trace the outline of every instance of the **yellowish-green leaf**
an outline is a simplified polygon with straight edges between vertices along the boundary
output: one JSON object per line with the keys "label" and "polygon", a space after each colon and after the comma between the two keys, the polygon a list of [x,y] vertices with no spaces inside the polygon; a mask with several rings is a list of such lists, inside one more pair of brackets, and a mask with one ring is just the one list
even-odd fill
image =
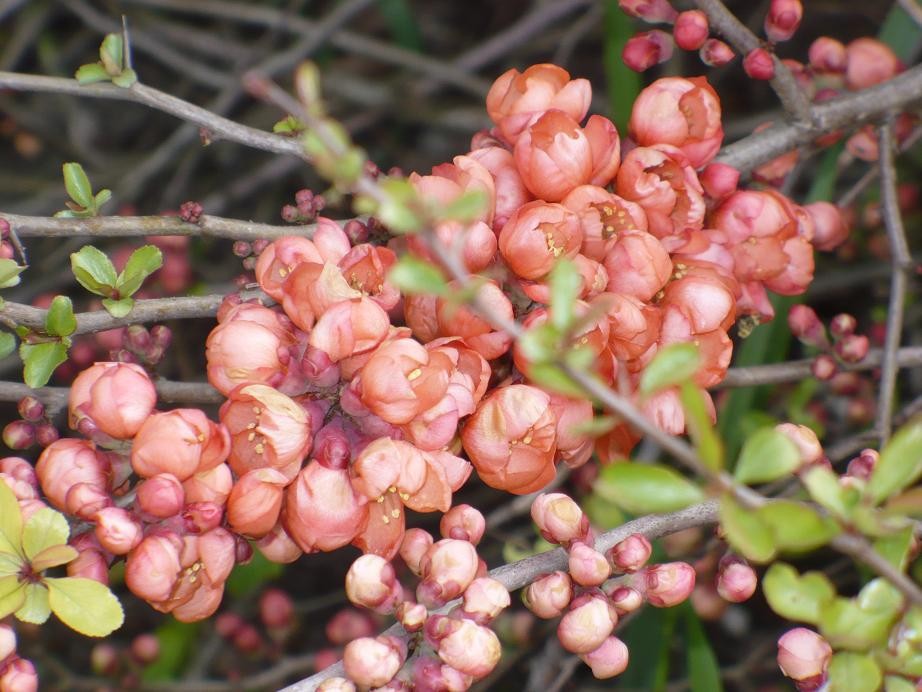
{"label": "yellowish-green leaf", "polygon": [[70,545],[53,545],[39,552],[31,561],[32,567],[34,571],[39,572],[58,566],[66,564],[74,560],[79,556],[79,552]]}
{"label": "yellowish-green leaf", "polygon": [[99,295],[106,296],[111,295],[117,280],[117,274],[114,266],[107,256],[101,250],[91,245],[82,247],[78,252],[71,254],[71,266],[77,281],[88,290]]}
{"label": "yellowish-green leaf", "polygon": [[681,509],[704,499],[704,494],[701,488],[668,466],[633,463],[616,463],[604,467],[595,485],[595,491],[602,497],[614,502],[628,511],[637,514],[669,512]]}
{"label": "yellowish-green leaf", "polygon": [[0,552],[0,578],[19,574],[25,562],[24,558],[14,553]]}
{"label": "yellowish-green leaf", "polygon": [[17,498],[3,480],[0,478],[0,553],[12,554],[19,556],[24,556],[21,549],[22,533],[22,516]]}
{"label": "yellowish-green leaf", "polygon": [[807,489],[812,499],[836,516],[843,520],[849,518],[854,505],[853,501],[857,501],[859,497],[856,492],[849,493],[849,488],[842,487],[838,481],[838,476],[829,469],[818,466],[811,468],[801,476],[801,481]]}
{"label": "yellowish-green leaf", "polygon": [[32,344],[20,343],[19,352],[24,364],[23,380],[32,389],[44,386],[49,380],[55,369],[62,363],[67,360],[67,347],[59,340]]}
{"label": "yellowish-green leaf", "polygon": [[735,469],[735,478],[742,483],[748,484],[769,482],[790,475],[801,463],[801,457],[798,448],[790,438],[773,428],[762,428],[750,436],[745,442]]}
{"label": "yellowish-green leaf", "polygon": [[122,318],[128,315],[133,308],[135,302],[133,298],[127,297],[119,300],[115,300],[107,298],[103,298],[102,303],[104,307],[113,317]]}
{"label": "yellowish-green leaf", "polygon": [[50,613],[48,590],[42,583],[27,583],[24,587],[25,598],[23,603],[19,609],[15,613],[16,618],[24,622],[40,625],[47,621]]}
{"label": "yellowish-green leaf", "polygon": [[829,517],[824,517],[807,505],[791,501],[776,500],[768,503],[757,510],[759,517],[772,531],[775,545],[781,550],[808,551],[824,545],[841,530]]}
{"label": "yellowish-green leaf", "polygon": [[0,358],[4,358],[13,353],[16,349],[16,337],[11,333],[3,331],[0,331]]}
{"label": "yellowish-green leaf", "polygon": [[440,269],[429,262],[409,254],[403,254],[391,268],[387,279],[403,293],[414,294],[444,295],[447,291],[447,283]]}
{"label": "yellowish-green leaf", "polygon": [[120,602],[105,585],[91,579],[72,577],[63,578],[46,578],[45,582],[49,590],[49,602],[52,610],[59,619],[74,630],[88,636],[101,637],[106,636],[121,626],[124,620],[124,614]]}
{"label": "yellowish-green leaf", "polygon": [[96,83],[110,80],[110,76],[100,62],[81,65],[75,73],[75,78],[79,84],[84,85]]}
{"label": "yellowish-green leaf", "polygon": [[879,503],[914,483],[922,474],[922,416],[917,416],[897,431],[880,453],[880,457],[873,470],[867,486],[867,492],[873,502]]}
{"label": "yellowish-green leaf", "polygon": [[0,620],[17,611],[21,606],[25,598],[25,591],[24,584],[20,582],[18,576],[8,576],[4,577],[0,577]]}
{"label": "yellowish-green leaf", "polygon": [[882,675],[879,667],[871,655],[846,652],[839,652],[834,655],[830,662],[828,672],[828,692],[876,692],[880,687],[882,680]]}
{"label": "yellowish-green leaf", "polygon": [[19,275],[28,267],[18,265],[14,259],[4,258],[0,260],[0,288],[8,288],[19,284],[21,279]]}
{"label": "yellowish-green leaf", "polygon": [[780,616],[790,620],[806,622],[814,625],[818,623],[822,607],[831,602],[836,596],[835,587],[822,572],[808,572],[800,576],[792,566],[777,561],[769,567],[762,580],[762,589],[771,608]]}
{"label": "yellowish-green leaf", "polygon": [[136,72],[130,68],[126,68],[119,74],[112,78],[112,83],[116,86],[123,88],[128,88],[138,81]]}
{"label": "yellowish-green leaf", "polygon": [[874,542],[874,547],[879,553],[899,570],[904,571],[907,565],[909,555],[914,542],[913,537],[914,533],[913,526],[906,526],[905,528],[893,534],[877,538]]}
{"label": "yellowish-green leaf", "polygon": [[158,270],[163,264],[162,251],[154,245],[145,245],[132,253],[127,262],[124,269],[118,277],[115,286],[122,298],[130,296],[137,291],[148,276]]}
{"label": "yellowish-green leaf", "polygon": [[694,344],[686,342],[671,344],[659,350],[657,354],[644,370],[641,377],[639,389],[644,395],[649,395],[666,388],[678,385],[692,378],[700,366],[701,360],[699,350]]}
{"label": "yellowish-green leaf", "polygon": [[489,200],[487,195],[483,190],[472,189],[463,193],[455,199],[437,211],[438,218],[453,220],[465,223],[479,220],[486,210]]}
{"label": "yellowish-green leaf", "polygon": [[94,197],[92,193],[92,188],[89,180],[81,165],[74,162],[63,163],[62,168],[66,191],[73,201],[82,207],[89,209],[94,206]]}
{"label": "yellowish-green leaf", "polygon": [[75,331],[77,325],[71,300],[67,296],[59,295],[54,297],[46,315],[45,324],[47,333],[54,336],[68,336]]}
{"label": "yellowish-green leaf", "polygon": [[708,468],[714,471],[720,471],[724,465],[724,454],[723,443],[715,431],[706,407],[703,392],[691,381],[685,381],[680,388],[680,398],[686,417],[687,427],[691,438],[702,460]]}
{"label": "yellowish-green leaf", "polygon": [[741,506],[730,494],[726,494],[721,500],[720,509],[720,523],[731,546],[748,559],[755,562],[762,563],[768,562],[776,553],[774,537],[770,528],[757,514]]}
{"label": "yellowish-green leaf", "polygon": [[102,64],[108,73],[113,76],[119,74],[122,70],[124,66],[124,43],[121,34],[111,33],[106,35],[100,47],[99,52]]}
{"label": "yellowish-green leaf", "polygon": [[22,545],[26,556],[30,560],[49,547],[66,544],[70,533],[67,520],[61,513],[46,507],[38,510],[30,516],[23,529],[22,536]]}
{"label": "yellowish-green leaf", "polygon": [[917,689],[915,685],[904,678],[896,676],[888,675],[884,680],[884,692],[917,692]]}

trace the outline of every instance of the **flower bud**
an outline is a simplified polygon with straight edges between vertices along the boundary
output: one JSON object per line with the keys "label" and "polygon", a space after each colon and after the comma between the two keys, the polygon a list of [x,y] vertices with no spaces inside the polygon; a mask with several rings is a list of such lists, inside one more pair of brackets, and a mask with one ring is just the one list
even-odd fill
{"label": "flower bud", "polygon": [[161,534],[153,533],[145,537],[137,547],[128,554],[125,570],[125,583],[134,594],[150,602],[163,601],[170,597],[181,570],[180,553],[182,542],[176,534],[166,533]]}
{"label": "flower bud", "polygon": [[[499,236],[499,251],[509,268],[520,278],[534,280],[541,279],[549,273],[558,258],[565,257],[572,259],[579,251],[583,237],[579,217],[564,206],[537,200],[519,207],[505,225]],[[577,183],[565,191],[568,192],[581,183]]]}
{"label": "flower bud", "polygon": [[699,174],[699,179],[706,195],[716,202],[719,202],[737,190],[740,177],[740,171],[732,166],[718,162],[711,162]]}
{"label": "flower bud", "polygon": [[589,521],[577,503],[570,497],[562,493],[543,493],[534,500],[531,507],[531,517],[543,537],[550,542],[566,546],[576,541],[584,541],[588,539],[590,530]]}
{"label": "flower bud", "polygon": [[291,538],[285,530],[280,522],[264,537],[255,542],[255,545],[263,556],[273,562],[287,564],[295,561],[303,554],[302,550]]}
{"label": "flower bud", "polygon": [[90,548],[81,549],[77,558],[67,564],[66,568],[68,576],[73,577],[79,577],[91,579],[105,585],[108,585],[108,574],[109,566],[107,562],[105,554],[100,549]]}
{"label": "flower bud", "polygon": [[568,552],[568,570],[573,580],[578,584],[585,587],[601,585],[611,574],[611,568],[605,556],[584,543],[577,542],[570,546]]}
{"label": "flower bud", "polygon": [[428,610],[424,605],[417,603],[413,603],[405,601],[396,608],[395,613],[396,618],[408,632],[416,632],[422,629],[429,614]]}
{"label": "flower bud", "polygon": [[57,428],[52,423],[41,423],[36,426],[36,441],[40,447],[46,447],[61,438]]}
{"label": "flower bud", "polygon": [[419,528],[410,528],[405,533],[399,551],[401,557],[404,561],[409,569],[416,575],[420,575],[422,570],[422,561],[429,549],[434,544],[434,539],[431,534],[424,530]]}
{"label": "flower bud", "polygon": [[820,36],[809,46],[808,57],[810,66],[813,71],[821,74],[828,73],[841,74],[845,72],[847,64],[847,55],[845,46],[838,40],[825,36]]}
{"label": "flower bud", "polygon": [[134,658],[143,665],[147,665],[156,661],[160,653],[160,644],[157,636],[149,633],[145,633],[134,638],[131,643],[131,652]]}
{"label": "flower bud", "polygon": [[853,315],[845,313],[840,313],[832,318],[829,328],[833,338],[837,339],[854,334],[857,327],[857,321]]}
{"label": "flower bud", "polygon": [[27,396],[18,401],[17,410],[20,416],[25,420],[31,422],[40,422],[45,416],[45,408],[41,401],[32,396]]}
{"label": "flower bud", "polygon": [[796,681],[801,689],[817,689],[825,678],[828,665],[832,655],[832,648],[824,638],[809,629],[799,627],[787,632],[779,638],[777,660],[784,675]]}
{"label": "flower bud", "polygon": [[190,503],[186,505],[182,513],[183,524],[187,532],[194,534],[205,533],[215,528],[220,525],[224,517],[224,508],[213,502],[199,502],[197,503]]}
{"label": "flower bud", "polygon": [[329,641],[336,646],[342,646],[352,640],[362,637],[373,637],[377,630],[377,624],[371,614],[351,607],[340,609],[328,622],[325,629],[325,633]]}
{"label": "flower bud", "polygon": [[685,562],[662,563],[645,569],[642,573],[644,581],[645,597],[650,604],[656,607],[669,607],[680,604],[687,599],[694,588],[696,575],[693,567]]}
{"label": "flower bud", "polygon": [[672,35],[660,30],[653,30],[636,34],[627,41],[622,51],[621,57],[624,64],[631,69],[637,72],[643,72],[658,64],[668,61],[672,56],[674,43]]}
{"label": "flower bud", "polygon": [[764,21],[764,30],[769,40],[776,43],[790,39],[799,26],[803,13],[803,7],[800,0],[771,0],[769,10]]}
{"label": "flower bud", "polygon": [[869,340],[867,336],[854,334],[845,336],[835,343],[834,347],[837,355],[846,362],[851,363],[856,363],[862,361],[867,355],[869,348]]}
{"label": "flower bud", "polygon": [[649,540],[641,534],[632,534],[615,545],[608,551],[608,557],[616,571],[628,573],[636,572],[644,566],[650,558],[652,551],[652,546]]}
{"label": "flower bud", "polygon": [[443,537],[467,541],[476,546],[484,534],[485,528],[485,519],[480,511],[467,504],[453,506],[440,520],[440,532]]}
{"label": "flower bud", "polygon": [[824,348],[828,346],[828,340],[825,328],[814,310],[807,305],[797,304],[791,307],[788,316],[788,324],[793,335],[805,344],[818,348]]}
{"label": "flower bud", "polygon": [[207,471],[197,473],[182,483],[186,503],[203,502],[212,502],[218,505],[224,505],[231,492],[234,480],[230,468],[226,463],[222,463]]}
{"label": "flower bud", "polygon": [[137,487],[137,502],[140,509],[146,513],[158,518],[168,518],[174,516],[180,512],[185,502],[185,494],[182,486],[176,477],[168,473],[155,475],[141,482]]}
{"label": "flower bud", "polygon": [[2,435],[3,442],[10,450],[24,450],[34,446],[36,439],[36,426],[32,423],[22,420],[17,420],[9,423],[4,427]]}
{"label": "flower bud", "polygon": [[242,653],[253,654],[259,652],[263,645],[263,641],[259,631],[251,624],[244,622],[240,628],[233,635],[232,642],[235,648]]}
{"label": "flower bud", "polygon": [[864,89],[888,80],[897,74],[903,68],[897,56],[889,46],[879,40],[868,37],[863,37],[850,42],[846,47],[847,64],[846,69],[846,84],[850,90]]}
{"label": "flower bud", "polygon": [[814,431],[807,426],[788,423],[783,423],[775,426],[775,430],[783,434],[791,440],[797,447],[800,453],[802,466],[816,463],[822,459],[824,455],[823,448],[818,439]]}
{"label": "flower bud", "polygon": [[141,477],[146,478],[162,473],[170,473],[183,482],[193,475],[213,468],[226,459],[230,448],[230,439],[225,427],[209,420],[203,412],[197,409],[175,409],[164,413],[155,413],[146,419],[135,437],[131,452],[131,465]]}
{"label": "flower bud", "polygon": [[598,648],[612,632],[618,619],[614,609],[605,597],[600,594],[586,593],[574,599],[568,612],[562,617],[557,630],[558,638],[563,648],[572,653],[581,654],[588,653]]}
{"label": "flower bud", "polygon": [[0,665],[7,658],[16,651],[17,641],[15,632],[10,625],[0,624]]}
{"label": "flower bud", "polygon": [[641,593],[634,588],[622,586],[618,586],[608,593],[609,598],[616,612],[620,616],[632,612],[640,608],[643,604],[643,597]]}
{"label": "flower bud", "polygon": [[260,468],[248,472],[241,477],[233,487],[227,502],[227,520],[232,529],[239,534],[254,538],[262,538],[274,527],[278,519],[288,479],[281,473],[272,468]]}
{"label": "flower bud", "polygon": [[678,13],[673,29],[673,34],[676,45],[685,50],[698,50],[708,38],[710,32],[708,18],[701,10],[691,10]]}
{"label": "flower bud", "polygon": [[755,571],[742,559],[734,556],[727,556],[721,559],[718,569],[716,586],[718,594],[724,599],[733,603],[740,603],[749,599],[755,591],[758,581]]}
{"label": "flower bud", "polygon": [[95,518],[96,523],[95,534],[102,547],[115,555],[125,555],[142,541],[143,533],[143,527],[133,514],[124,509],[115,506],[105,508],[96,513]]}
{"label": "flower bud", "polygon": [[718,39],[711,38],[705,41],[699,51],[699,58],[707,65],[713,67],[720,67],[730,62],[735,56],[735,54],[728,44]]}
{"label": "flower bud", "polygon": [[9,663],[0,675],[0,688],[5,692],[35,692],[38,688],[38,676],[34,666],[28,659],[21,658],[17,658]]}
{"label": "flower bud", "polygon": [[812,243],[816,249],[827,252],[834,250],[847,240],[849,235],[849,227],[841,210],[836,206],[828,202],[818,201],[803,206],[814,222],[814,235]]}
{"label": "flower bud", "polygon": [[389,612],[402,595],[402,588],[396,577],[393,567],[388,561],[378,555],[370,554],[365,554],[356,559],[352,564],[347,572],[345,585],[347,596],[352,603],[379,612]]}
{"label": "flower bud", "polygon": [[556,571],[538,578],[522,592],[523,603],[536,615],[544,619],[551,619],[559,616],[569,604],[573,595],[573,588],[571,578],[566,572]]}
{"label": "flower bud", "polygon": [[482,577],[474,580],[464,592],[462,610],[466,615],[479,624],[487,624],[497,617],[502,611],[510,605],[511,601],[508,590],[498,581],[489,577]]}
{"label": "flower bud", "polygon": [[624,642],[614,636],[610,636],[596,649],[588,653],[580,654],[579,658],[590,667],[595,678],[600,679],[607,679],[618,675],[626,670],[629,660],[629,651]]}
{"label": "flower bud", "polygon": [[367,516],[367,499],[353,488],[348,469],[329,469],[312,460],[300,472],[297,477],[287,488],[282,517],[282,523],[288,535],[306,552],[321,550],[329,551],[347,544],[352,541]]}
{"label": "flower bud", "polygon": [[120,656],[118,648],[107,642],[103,642],[93,646],[90,653],[90,658],[91,668],[95,674],[103,676],[113,676],[118,670]]}
{"label": "flower bud", "polygon": [[747,75],[753,79],[769,81],[775,76],[775,65],[773,57],[768,51],[760,47],[753,50],[746,54],[743,60],[743,68]]}
{"label": "flower bud", "polygon": [[821,354],[814,359],[811,365],[811,372],[818,380],[825,381],[831,380],[838,373],[838,365],[833,357],[826,354]]}
{"label": "flower bud", "polygon": [[294,606],[291,598],[287,592],[277,588],[270,588],[263,592],[259,600],[259,611],[261,620],[268,629],[283,629],[291,626],[294,613]]}
{"label": "flower bud", "polygon": [[343,667],[349,679],[364,688],[372,687],[377,688],[386,685],[397,673],[405,660],[406,652],[405,644],[400,643],[395,637],[380,636],[375,638],[364,637],[351,641],[346,645],[343,655]]}
{"label": "flower bud", "polygon": [[424,655],[418,655],[413,658],[412,683],[419,692],[439,692],[443,690],[468,690],[474,682],[472,676],[463,673],[443,663],[441,659]]}
{"label": "flower bud", "polygon": [[87,416],[97,428],[110,437],[123,440],[132,438],[155,409],[157,396],[153,383],[142,367],[128,363],[97,363],[79,374],[71,386],[68,409],[70,426],[76,430],[81,419]]}
{"label": "flower bud", "polygon": [[868,480],[876,464],[879,460],[879,452],[872,449],[865,449],[860,452],[859,456],[850,461],[847,468],[846,475],[863,480]]}
{"label": "flower bud", "polygon": [[421,561],[421,572],[422,580],[417,589],[417,600],[428,607],[439,606],[461,595],[477,576],[479,561],[475,547],[470,542],[454,539],[443,539],[436,542],[429,548]]}
{"label": "flower bud", "polygon": [[105,456],[97,452],[94,445],[88,441],[68,438],[55,441],[43,451],[36,464],[35,471],[45,495],[52,504],[59,509],[66,509],[66,498],[69,491],[78,484],[85,483],[94,487],[103,492],[107,491],[111,466]]}
{"label": "flower bud", "polygon": [[494,669],[501,656],[502,648],[498,638],[493,631],[470,620],[453,621],[448,634],[440,639],[436,648],[439,657],[448,665],[464,674],[469,675],[476,679],[484,677]]}
{"label": "flower bud", "polygon": [[642,19],[650,23],[672,23],[677,17],[676,11],[667,0],[619,0],[618,4],[620,9],[628,15]]}

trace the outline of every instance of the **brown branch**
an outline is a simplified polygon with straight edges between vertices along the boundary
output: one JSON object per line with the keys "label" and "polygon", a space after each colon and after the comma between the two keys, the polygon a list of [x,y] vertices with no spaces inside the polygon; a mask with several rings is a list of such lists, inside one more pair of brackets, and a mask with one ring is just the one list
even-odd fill
{"label": "brown branch", "polygon": [[[645,516],[626,523],[599,536],[594,545],[602,553],[632,534],[639,533],[651,540],[686,529],[714,524],[718,518],[718,501],[710,500],[670,514]],[[551,550],[490,570],[489,576],[499,581],[510,591],[519,589],[529,584],[542,574],[567,569],[568,559],[566,551],[561,548]],[[315,689],[324,679],[343,675],[343,665],[339,662],[312,676],[284,688],[281,692],[305,692]],[[395,624],[384,633],[396,636],[404,632],[400,624]],[[439,611],[448,611],[460,601],[453,601]]]}
{"label": "brown branch", "polygon": [[243,240],[271,239],[292,235],[311,237],[316,225],[274,225],[207,215],[202,215],[198,223],[189,223],[176,216],[102,216],[83,219],[28,216],[0,212],[0,218],[8,221],[11,227],[21,237],[67,237],[82,236],[105,237],[135,237],[172,235],[193,236],[207,236]]}
{"label": "brown branch", "polygon": [[[745,26],[733,13],[729,11],[721,0],[695,0],[696,6],[707,15],[711,28],[723,36],[733,47],[744,55],[762,46],[762,41]],[[770,80],[770,84],[787,112],[794,117],[798,124],[808,124],[813,120],[811,102],[800,88],[795,78],[786,65],[772,52],[775,76]]]}
{"label": "brown branch", "polygon": [[869,567],[875,572],[886,579],[904,595],[910,603],[916,606],[922,605],[922,589],[904,573],[898,569],[878,552],[874,548],[865,538],[853,534],[843,533],[836,536],[829,544],[838,551],[853,558]]}

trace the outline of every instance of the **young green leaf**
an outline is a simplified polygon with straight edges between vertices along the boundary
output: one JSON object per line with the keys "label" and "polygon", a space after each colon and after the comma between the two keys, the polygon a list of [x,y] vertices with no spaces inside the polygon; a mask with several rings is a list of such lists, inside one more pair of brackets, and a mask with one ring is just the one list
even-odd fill
{"label": "young green leaf", "polygon": [[111,190],[104,188],[97,192],[94,198],[95,206],[97,210],[100,208],[110,200],[112,196]]}
{"label": "young green leaf", "polygon": [[774,537],[770,528],[757,514],[743,507],[728,493],[721,499],[720,510],[720,524],[731,546],[746,558],[754,562],[763,563],[768,562],[776,553]]}
{"label": "young green leaf", "polygon": [[25,524],[22,533],[22,544],[26,557],[30,560],[40,553],[51,547],[59,545],[66,544],[70,533],[69,525],[63,514],[46,507],[36,511]]}
{"label": "young green leaf", "polygon": [[891,675],[887,675],[884,680],[884,692],[917,692],[917,689],[915,685],[904,678]]}
{"label": "young green leaf", "polygon": [[821,515],[810,506],[797,502],[782,500],[774,500],[759,508],[757,512],[759,517],[772,531],[775,545],[781,550],[808,551],[819,547],[829,542],[840,530],[833,520]]}
{"label": "young green leaf", "polygon": [[704,500],[704,493],[699,487],[671,468],[666,466],[625,462],[612,464],[603,468],[595,487],[596,491],[600,496],[616,503],[628,511],[637,514],[672,512]]}
{"label": "young green leaf", "polygon": [[560,368],[557,364],[546,362],[538,362],[531,365],[529,369],[529,378],[536,384],[550,391],[573,397],[586,397],[585,390]]}
{"label": "young green leaf", "polygon": [[7,288],[20,284],[20,275],[27,267],[18,265],[15,260],[4,258],[0,260],[0,288]]}
{"label": "young green leaf", "polygon": [[0,358],[4,358],[12,353],[16,347],[16,339],[14,335],[8,332],[0,331]]}
{"label": "young green leaf", "polygon": [[447,284],[441,271],[431,263],[408,254],[403,254],[390,270],[387,279],[403,293],[414,294],[444,295],[447,291]]}
{"label": "young green leaf", "polygon": [[801,576],[792,566],[777,561],[769,567],[762,579],[762,589],[770,607],[780,616],[790,620],[806,622],[814,625],[818,624],[822,607],[832,602],[836,595],[835,587],[822,572],[808,572]]}
{"label": "young green leaf", "polygon": [[109,75],[116,76],[122,72],[124,65],[124,43],[121,35],[115,33],[111,33],[106,35],[101,44],[99,54],[103,66]]}
{"label": "young green leaf", "polygon": [[15,617],[23,622],[40,625],[47,621],[50,615],[50,611],[48,594],[48,590],[43,584],[26,582],[24,585],[24,599],[23,603],[15,613]]}
{"label": "young green leaf", "polygon": [[834,654],[830,662],[828,672],[828,692],[856,692],[863,691],[872,692],[879,689],[882,681],[882,673],[871,655],[851,652],[839,652]]}
{"label": "young green leaf", "polygon": [[44,578],[49,591],[49,601],[51,609],[62,622],[79,633],[94,637],[104,637],[120,627],[125,619],[121,603],[106,586],[92,579],[71,577],[63,578]]}
{"label": "young green leaf", "polygon": [[133,295],[141,286],[146,278],[160,268],[163,263],[162,251],[154,245],[145,245],[132,253],[127,262],[124,269],[118,277],[115,286],[119,294],[123,298]]}
{"label": "young green leaf", "polygon": [[700,354],[698,349],[693,343],[675,343],[662,348],[644,370],[640,382],[639,388],[642,394],[649,395],[670,387],[678,385],[692,378],[700,365]]}
{"label": "young green leaf", "polygon": [[25,591],[24,584],[20,582],[19,574],[0,578],[0,619],[4,618],[18,610],[22,605],[25,599]]}
{"label": "young green leaf", "polygon": [[45,386],[56,368],[67,359],[67,349],[61,341],[54,341],[35,344],[21,344],[19,351],[24,364],[24,381],[31,389]]}
{"label": "young green leaf", "polygon": [[77,252],[71,254],[71,264],[73,272],[78,282],[91,292],[103,296],[110,296],[114,290],[118,277],[114,266],[107,256],[97,248],[91,245],[82,248]]}
{"label": "young green leaf", "polygon": [[128,315],[134,306],[134,299],[127,297],[119,300],[115,300],[106,298],[102,300],[103,307],[114,317],[118,318],[122,318]]}
{"label": "young green leaf", "polygon": [[800,476],[801,481],[809,493],[812,499],[837,517],[843,520],[848,520],[858,498],[857,492],[848,492],[852,489],[842,487],[838,481],[838,476],[832,471],[824,467],[814,466]]}
{"label": "young green leaf", "polygon": [[922,474],[922,416],[917,416],[896,432],[881,452],[867,485],[867,494],[876,505],[914,483]]}
{"label": "young green leaf", "polygon": [[76,329],[77,324],[70,298],[60,295],[54,298],[48,310],[45,321],[46,330],[50,335],[57,336],[68,336],[73,333]]}
{"label": "young green leaf", "polygon": [[51,545],[37,554],[31,559],[31,564],[34,571],[39,572],[71,562],[79,556],[79,552],[70,545],[63,544]]}
{"label": "young green leaf", "polygon": [[556,261],[548,277],[550,292],[550,318],[553,325],[562,332],[566,332],[573,324],[575,307],[581,285],[582,279],[576,266],[573,262],[566,258],[562,258]]}
{"label": "young green leaf", "polygon": [[81,86],[110,80],[110,76],[100,62],[81,65],[75,73],[75,78]]}
{"label": "young green leaf", "polygon": [[16,497],[4,481],[0,479],[0,554],[9,554],[22,558],[23,554],[21,548],[22,529],[23,523],[19,504]]}
{"label": "young green leaf", "polygon": [[680,399],[685,413],[687,426],[690,436],[700,456],[707,467],[713,471],[720,471],[724,465],[724,454],[723,443],[713,427],[710,416],[707,410],[704,397],[700,389],[692,381],[685,381],[680,388]]}
{"label": "young green leaf", "polygon": [[874,548],[886,559],[900,571],[905,570],[907,561],[914,544],[914,533],[913,528],[911,525],[891,535],[878,538],[874,541]]}
{"label": "young green leaf", "polygon": [[73,201],[85,209],[92,209],[94,204],[94,198],[90,182],[80,163],[70,162],[63,164],[62,168],[66,191]]}
{"label": "young green leaf", "polygon": [[734,475],[740,483],[753,484],[769,482],[790,475],[801,463],[801,457],[797,446],[787,436],[773,428],[762,428],[749,437],[744,444],[737,462]]}
{"label": "young green leaf", "polygon": [[138,81],[136,72],[130,68],[126,68],[119,74],[113,77],[112,78],[112,84],[121,88],[128,88]]}

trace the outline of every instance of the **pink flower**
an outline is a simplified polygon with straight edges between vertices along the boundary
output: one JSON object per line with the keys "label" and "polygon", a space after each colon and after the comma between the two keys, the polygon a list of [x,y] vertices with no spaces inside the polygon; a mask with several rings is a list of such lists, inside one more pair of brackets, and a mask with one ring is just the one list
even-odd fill
{"label": "pink flower", "polygon": [[256,541],[255,545],[264,556],[271,561],[284,564],[295,562],[303,553],[299,546],[294,542],[285,530],[281,523],[277,523],[265,536]]}
{"label": "pink flower", "polygon": [[197,473],[210,470],[221,463],[227,458],[230,448],[230,439],[226,428],[209,420],[202,411],[195,409],[175,409],[165,413],[157,413],[148,418],[135,437],[131,452],[131,462],[133,469],[144,479],[162,473],[170,473],[180,481],[184,481]]}
{"label": "pink flower", "polygon": [[601,187],[593,185],[585,185],[574,188],[560,203],[577,214],[579,218],[583,236],[580,252],[588,258],[601,262],[607,251],[617,240],[620,233],[630,230],[647,231],[647,220],[645,212],[639,204],[625,200]]}
{"label": "pink flower", "polygon": [[270,532],[278,520],[284,495],[284,489],[289,480],[286,476],[272,468],[259,468],[245,473],[234,486],[227,501],[227,518],[229,526],[237,533],[254,538],[261,538]]}
{"label": "pink flower", "polygon": [[[436,302],[436,317],[439,337],[459,337],[465,346],[473,350],[486,360],[492,360],[507,352],[512,342],[512,337],[505,332],[497,330],[474,310],[465,305],[460,305],[440,297]],[[480,304],[488,307],[491,313],[508,320],[513,320],[513,308],[509,299],[501,287],[495,281],[485,281],[477,289],[477,299]],[[512,221],[505,228],[512,226]]]}
{"label": "pink flower", "polygon": [[185,502],[185,497],[183,487],[177,478],[171,474],[166,473],[155,475],[143,481],[137,485],[137,504],[143,512],[157,518],[168,518],[174,516],[180,512]]}
{"label": "pink flower", "polygon": [[391,249],[365,244],[354,246],[340,261],[339,267],[345,279],[351,287],[368,296],[385,310],[391,310],[399,302],[400,294],[396,287],[387,278],[388,272],[398,259]]}
{"label": "pink flower", "polygon": [[798,627],[787,632],[779,638],[777,659],[779,667],[786,676],[802,684],[816,682],[817,686],[811,685],[804,689],[816,689],[825,678],[828,665],[832,655],[832,648],[824,638],[809,629]]}
{"label": "pink flower", "polygon": [[350,543],[365,520],[368,510],[366,506],[368,499],[354,489],[347,469],[329,469],[316,461],[311,461],[301,471],[293,482],[288,486],[282,516],[282,525],[289,536],[304,552],[330,551]]}
{"label": "pink flower", "polygon": [[219,505],[224,504],[231,490],[233,483],[233,477],[229,465],[222,463],[209,470],[199,472],[185,480],[182,484],[186,502],[192,503],[203,502],[212,502]]}
{"label": "pink flower", "polygon": [[58,509],[65,510],[67,493],[77,484],[86,484],[102,492],[108,491],[111,467],[106,457],[96,451],[95,446],[89,441],[70,438],[62,438],[49,445],[40,455],[35,468],[36,476],[47,499]]}
{"label": "pink flower", "polygon": [[649,233],[641,231],[627,231],[620,234],[617,241],[609,249],[603,261],[609,279],[605,290],[612,292],[635,297],[642,301],[649,301],[665,285],[671,274],[673,267],[669,255],[658,239]]}
{"label": "pink flower", "polygon": [[154,386],[146,372],[140,366],[127,363],[97,363],[79,374],[72,384],[69,402],[69,425],[76,430],[81,418],[87,417],[104,433],[115,439],[129,439],[135,435],[142,424],[153,411],[157,397]]}
{"label": "pink flower", "polygon": [[511,152],[504,148],[496,146],[491,146],[486,148],[476,149],[469,153],[469,157],[477,161],[487,169],[493,178],[495,199],[492,226],[493,231],[498,234],[515,210],[533,198],[524,183],[515,164],[514,158]]}
{"label": "pink flower", "polygon": [[538,279],[546,275],[552,268],[556,259],[562,257],[573,258],[579,251],[582,241],[582,232],[578,216],[563,206],[535,200],[519,208],[504,227],[499,237],[499,250],[510,269],[521,278]]}
{"label": "pink flower", "polygon": [[137,596],[151,602],[166,600],[170,595],[181,571],[180,554],[182,547],[182,541],[175,533],[149,533],[134,550],[128,554],[125,571],[125,582],[129,589]]}
{"label": "pink flower", "polygon": [[95,532],[97,539],[103,548],[115,555],[125,555],[142,541],[143,528],[139,520],[131,513],[124,509],[117,507],[108,507],[99,511],[95,516],[96,525]]}
{"label": "pink flower", "polygon": [[324,312],[315,325],[309,336],[310,345],[327,353],[333,362],[370,351],[383,341],[387,335],[390,322],[388,315],[376,302],[363,295],[360,299],[347,300],[337,303]]}
{"label": "pink flower", "polygon": [[514,151],[515,163],[525,185],[532,194],[549,202],[558,202],[575,187],[591,182],[593,168],[592,149],[588,138],[578,122],[560,110],[549,110],[539,118],[518,137]]}
{"label": "pink flower", "polygon": [[666,144],[679,148],[685,155],[693,168],[700,168],[711,161],[719,149],[723,139],[720,102],[716,93],[704,77],[690,79],[675,77],[666,77],[658,80],[641,91],[634,103],[628,127],[632,137],[643,147]]}
{"label": "pink flower", "polygon": [[532,65],[523,74],[511,68],[494,82],[487,96],[486,105],[488,114],[506,140],[514,144],[522,131],[545,112],[552,109],[561,110],[578,123],[583,120],[588,110],[591,98],[591,86],[586,79],[570,80],[570,74],[565,70],[553,64]]}
{"label": "pink flower", "polygon": [[281,301],[284,295],[283,286],[297,266],[305,262],[322,263],[323,261],[314,243],[308,238],[297,236],[285,236],[276,240],[265,248],[259,255],[255,269],[256,278],[263,290],[276,301]]}

